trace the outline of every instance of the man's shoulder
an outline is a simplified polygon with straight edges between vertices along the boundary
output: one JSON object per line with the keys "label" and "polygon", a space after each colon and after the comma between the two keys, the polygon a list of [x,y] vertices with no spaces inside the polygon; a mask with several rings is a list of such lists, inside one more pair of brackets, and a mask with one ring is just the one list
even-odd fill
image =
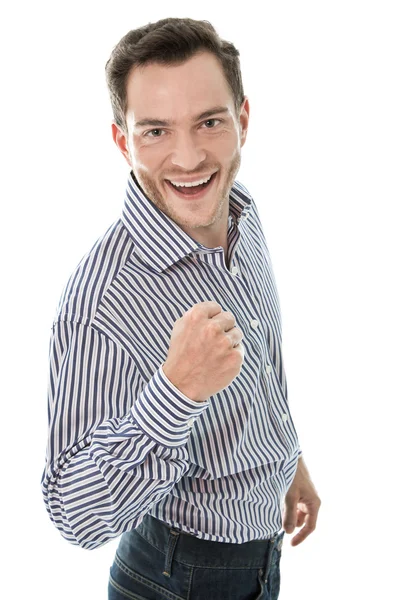
{"label": "man's shoulder", "polygon": [[82,257],[67,279],[62,292],[53,321],[60,320],[71,320],[89,325],[95,316],[99,305],[104,295],[119,273],[134,250],[134,244],[120,217],[109,226],[105,232],[98,237],[91,247]]}

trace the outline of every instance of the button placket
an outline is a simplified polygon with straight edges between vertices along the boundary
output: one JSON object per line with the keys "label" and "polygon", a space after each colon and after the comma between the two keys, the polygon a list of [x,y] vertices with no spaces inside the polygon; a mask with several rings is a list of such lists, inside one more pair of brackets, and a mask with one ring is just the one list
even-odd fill
{"label": "button placket", "polygon": [[[232,267],[231,271],[230,271],[233,276],[240,275],[238,267],[236,265]],[[253,301],[255,301],[255,296],[252,290],[250,288],[250,296]],[[247,287],[249,288],[248,284],[249,283],[245,282]]]}
{"label": "button placket", "polygon": [[[239,270],[239,269],[235,264],[232,268],[231,266],[230,272],[232,276],[240,275]],[[250,322],[250,326],[254,329],[256,329],[259,325],[259,321],[256,319],[252,319]],[[255,296],[252,291],[244,280],[243,279],[243,283],[246,283],[247,290],[252,300],[255,301]],[[247,218],[248,215],[246,215],[241,218]]]}

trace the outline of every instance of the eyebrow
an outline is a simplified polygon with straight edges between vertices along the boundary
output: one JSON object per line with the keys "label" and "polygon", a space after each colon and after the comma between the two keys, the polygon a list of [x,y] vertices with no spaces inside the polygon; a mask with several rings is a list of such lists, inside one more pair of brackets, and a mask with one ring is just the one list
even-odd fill
{"label": "eyebrow", "polygon": [[[162,127],[172,125],[176,125],[176,121],[169,121],[151,118],[145,118],[135,122],[134,127],[152,126],[157,127]],[[215,114],[226,113],[230,112],[228,108],[223,106],[217,106],[212,108],[201,113],[193,118],[193,122],[203,119],[207,118]]]}

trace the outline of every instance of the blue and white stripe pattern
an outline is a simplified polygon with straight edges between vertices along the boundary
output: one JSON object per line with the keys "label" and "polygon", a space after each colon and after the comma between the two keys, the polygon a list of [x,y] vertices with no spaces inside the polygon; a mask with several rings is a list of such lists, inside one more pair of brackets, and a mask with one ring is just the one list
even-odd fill
{"label": "blue and white stripe pattern", "polygon": [[[282,503],[296,471],[298,457],[301,452],[288,404],[286,378],[282,356],[280,307],[272,265],[256,204],[245,187],[235,180],[230,193],[228,232],[228,271],[222,247],[207,248],[190,237],[145,196],[131,170],[121,217],[99,238],[73,271],[62,293],[53,322],[49,348],[48,409],[49,434],[41,485],[49,517],[65,539],[85,549],[94,549],[140,524],[147,512],[166,523],[207,540],[238,543],[270,537],[282,527]],[[192,305],[212,299],[235,315],[237,325],[243,331],[245,351],[241,372],[228,387],[199,404],[181,393],[165,376],[162,366],[166,359],[173,325]]]}

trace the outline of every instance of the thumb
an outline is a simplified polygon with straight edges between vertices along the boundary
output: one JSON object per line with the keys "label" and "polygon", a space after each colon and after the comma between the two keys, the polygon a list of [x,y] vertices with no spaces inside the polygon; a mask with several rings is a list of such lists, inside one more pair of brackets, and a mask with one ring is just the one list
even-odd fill
{"label": "thumb", "polygon": [[295,498],[287,496],[285,500],[285,505],[283,525],[284,530],[289,534],[293,532],[295,528],[295,526],[297,519],[297,504]]}

